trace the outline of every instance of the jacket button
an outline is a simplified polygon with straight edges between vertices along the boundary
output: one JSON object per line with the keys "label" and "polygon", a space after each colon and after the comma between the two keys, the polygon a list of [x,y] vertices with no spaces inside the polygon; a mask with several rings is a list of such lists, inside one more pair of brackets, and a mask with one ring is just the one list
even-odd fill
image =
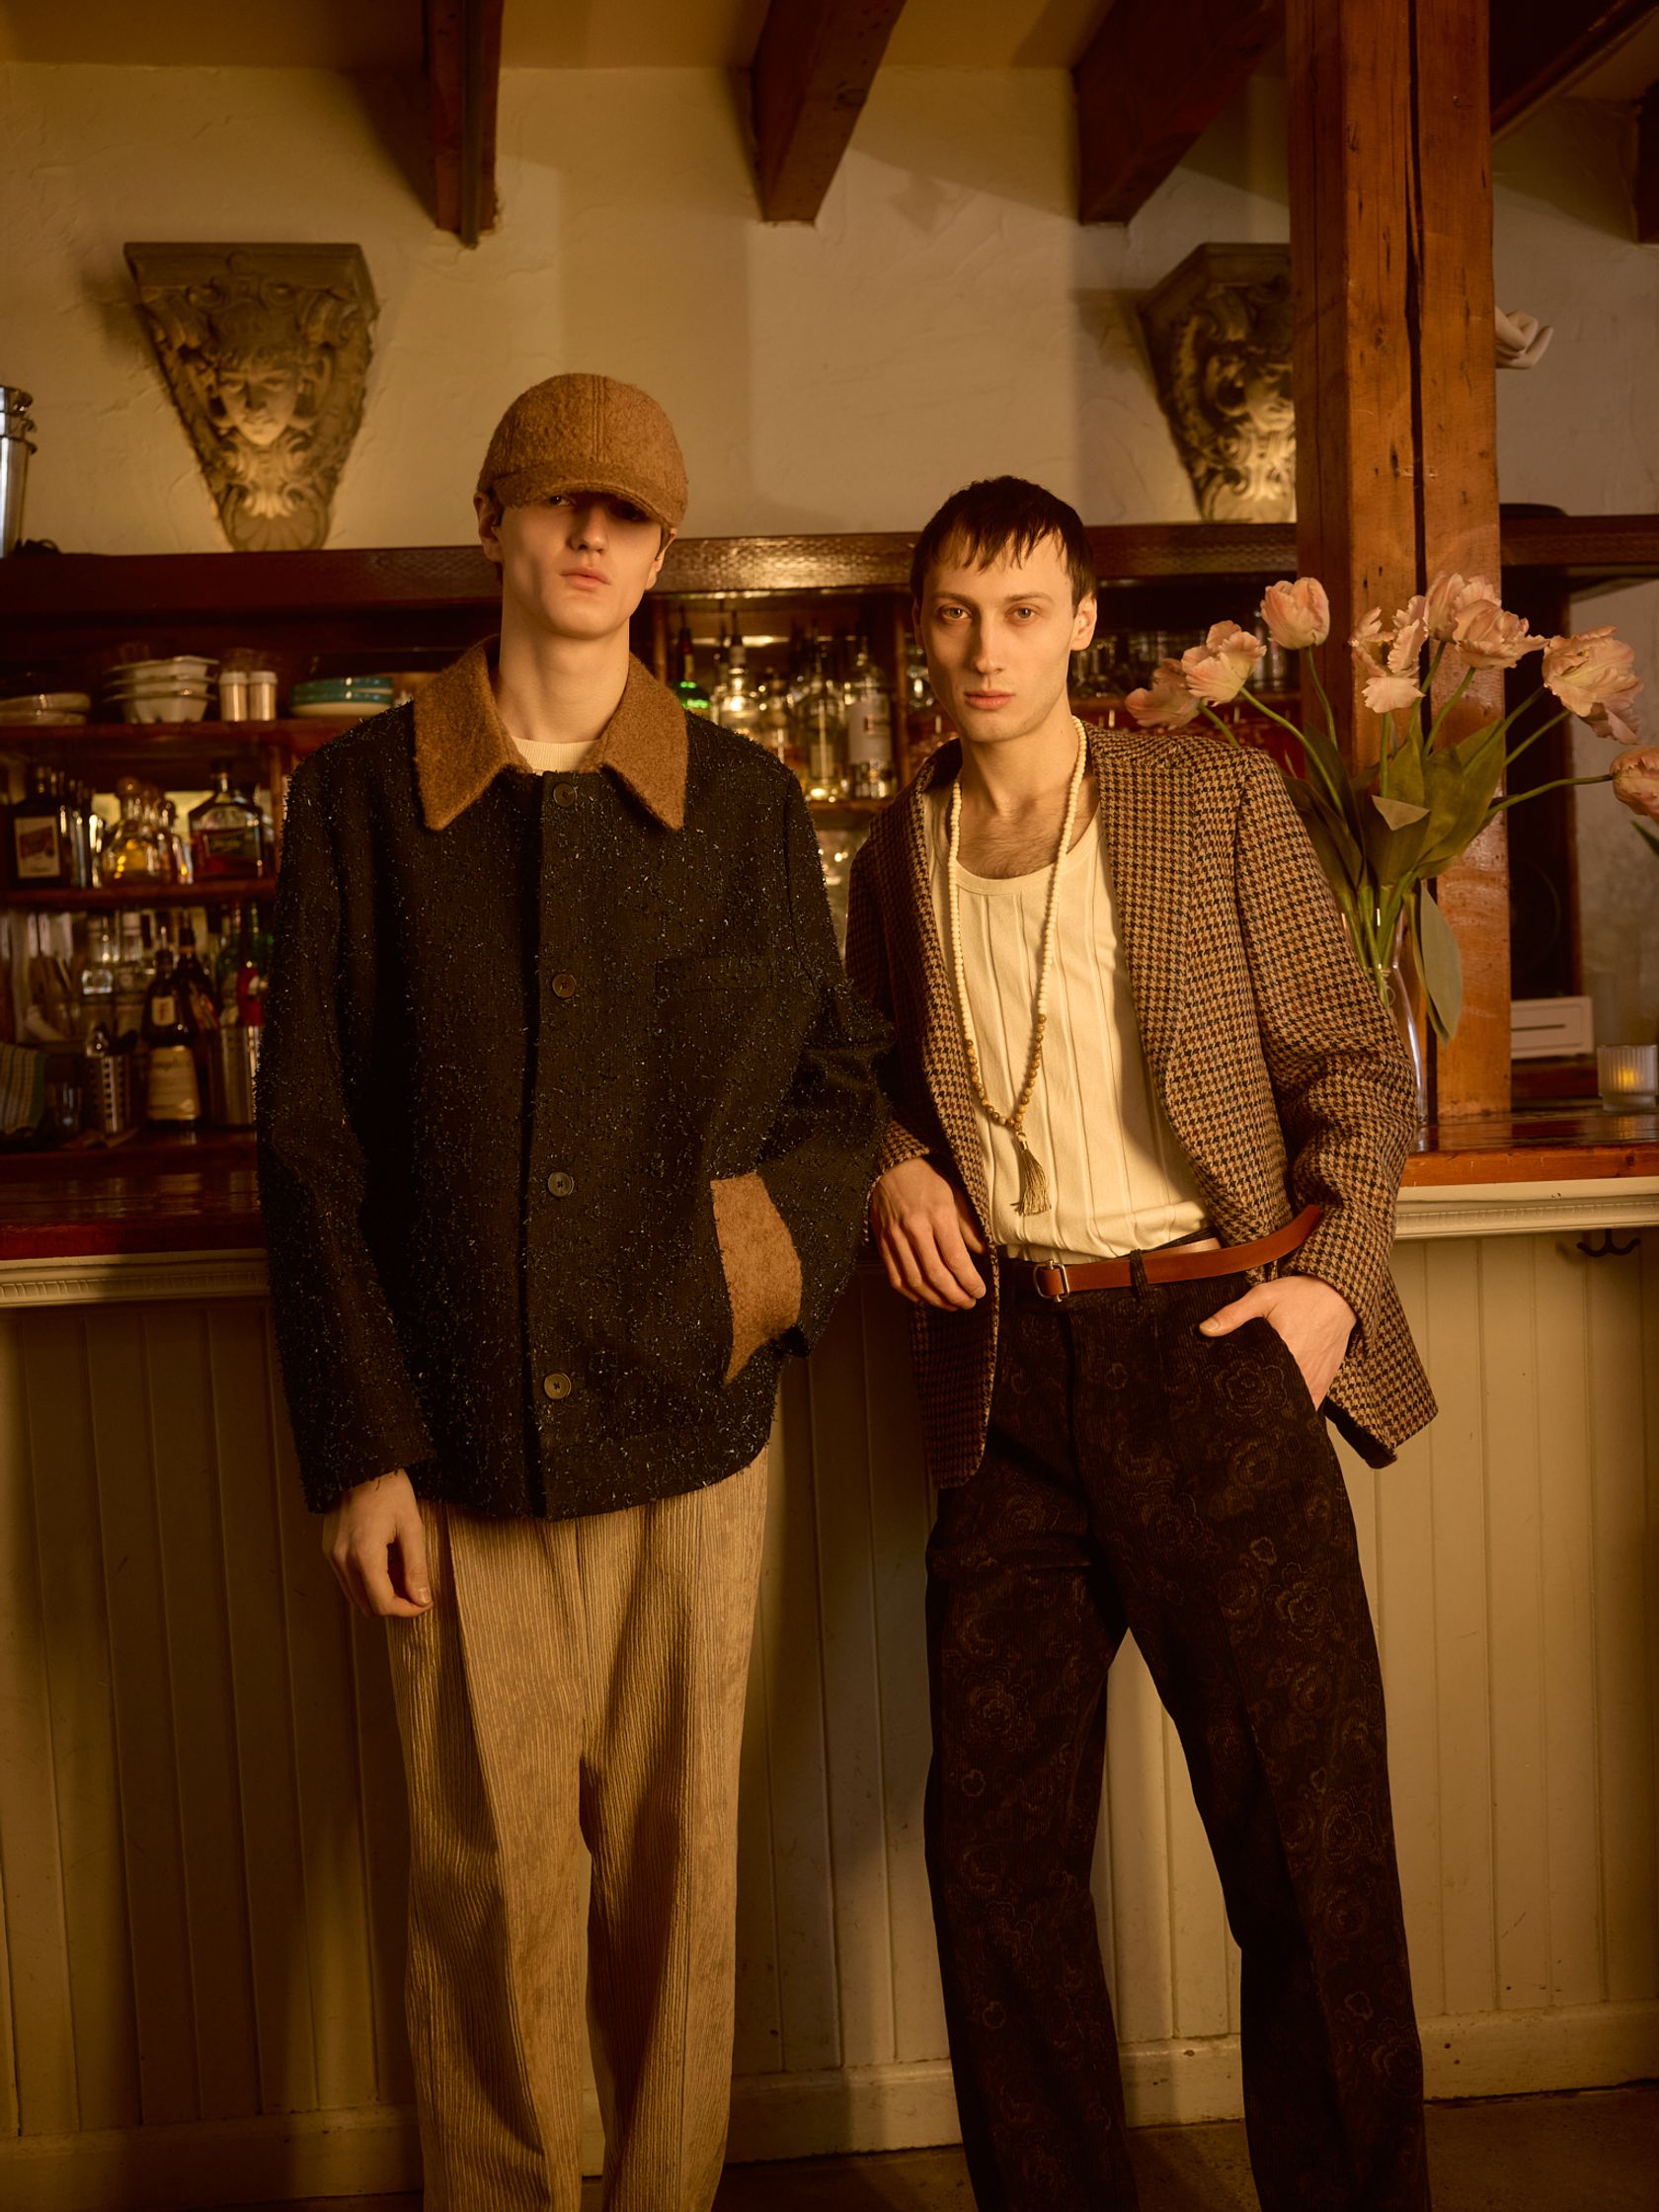
{"label": "jacket button", "polygon": [[574,806],[578,803],[579,793],[573,784],[561,783],[555,786],[554,799],[556,805],[567,808]]}
{"label": "jacket button", "polygon": [[571,1195],[575,1188],[574,1178],[566,1171],[558,1170],[549,1174],[547,1181],[547,1188],[550,1194],[557,1198],[564,1198]]}
{"label": "jacket button", "polygon": [[578,986],[575,976],[567,972],[560,972],[552,978],[551,987],[555,995],[562,999],[569,999],[577,993]]}
{"label": "jacket button", "polygon": [[572,1388],[571,1379],[563,1373],[554,1373],[545,1377],[542,1384],[545,1395],[551,1400],[562,1400],[570,1395]]}

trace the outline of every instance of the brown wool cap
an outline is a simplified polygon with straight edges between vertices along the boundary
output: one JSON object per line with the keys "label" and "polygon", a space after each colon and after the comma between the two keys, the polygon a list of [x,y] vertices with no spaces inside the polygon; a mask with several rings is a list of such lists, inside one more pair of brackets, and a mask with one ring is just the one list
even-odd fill
{"label": "brown wool cap", "polygon": [[629,500],[666,527],[677,529],[686,510],[687,486],[683,457],[670,420],[660,405],[640,388],[598,374],[567,373],[533,385],[514,401],[496,428],[477,483],[480,494],[492,494],[503,508],[528,504],[559,492],[593,491]]}

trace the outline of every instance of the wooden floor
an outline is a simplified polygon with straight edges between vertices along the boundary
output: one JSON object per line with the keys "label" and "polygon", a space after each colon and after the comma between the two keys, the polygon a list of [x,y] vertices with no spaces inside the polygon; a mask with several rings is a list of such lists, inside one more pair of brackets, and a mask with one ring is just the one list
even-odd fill
{"label": "wooden floor", "polygon": [[[1435,2212],[1652,2212],[1659,2201],[1659,2088],[1646,2088],[1431,2106],[1428,2118]],[[961,2153],[948,2149],[731,2169],[722,2185],[715,2212],[975,2212]],[[1241,2126],[1235,2124],[1137,2131],[1134,2146],[1143,2212],[1257,2212]],[[264,2208],[238,2208],[238,2212],[421,2212],[418,2196],[399,2195]],[[592,2182],[584,2190],[584,2212],[597,2212],[598,2186]]]}

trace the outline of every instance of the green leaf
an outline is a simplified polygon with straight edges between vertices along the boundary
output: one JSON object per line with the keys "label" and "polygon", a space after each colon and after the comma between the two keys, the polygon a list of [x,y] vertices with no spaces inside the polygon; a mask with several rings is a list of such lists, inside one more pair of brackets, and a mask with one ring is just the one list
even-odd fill
{"label": "green leaf", "polygon": [[1638,823],[1632,825],[1636,831],[1655,853],[1659,856],[1659,836]]}
{"label": "green leaf", "polygon": [[1442,1043],[1450,1041],[1459,1026],[1462,1001],[1462,975],[1459,942],[1426,884],[1419,887],[1416,908],[1414,941],[1433,1026]]}
{"label": "green leaf", "polygon": [[1359,892],[1365,875],[1365,859],[1342,814],[1317,786],[1300,777],[1286,777],[1286,788],[1308,835],[1327,879],[1337,891]]}
{"label": "green leaf", "polygon": [[1421,804],[1372,793],[1365,836],[1366,849],[1376,881],[1384,885],[1398,882],[1413,871],[1422,848],[1429,818],[1429,810]]}
{"label": "green leaf", "polygon": [[1431,827],[1420,857],[1420,873],[1427,878],[1441,873],[1459,857],[1483,827],[1504,766],[1502,741],[1491,744],[1483,755],[1478,750],[1465,760],[1461,748],[1445,749],[1435,756]]}

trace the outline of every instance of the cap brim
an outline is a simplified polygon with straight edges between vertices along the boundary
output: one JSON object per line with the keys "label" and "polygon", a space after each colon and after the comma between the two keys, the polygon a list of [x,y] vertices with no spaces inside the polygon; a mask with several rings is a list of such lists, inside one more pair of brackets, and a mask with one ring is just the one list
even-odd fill
{"label": "cap brim", "polygon": [[669,514],[659,494],[652,493],[619,475],[599,472],[572,475],[541,467],[527,467],[504,473],[480,490],[492,495],[503,508],[532,504],[558,494],[584,491],[628,501],[663,527],[677,530],[683,513]]}

